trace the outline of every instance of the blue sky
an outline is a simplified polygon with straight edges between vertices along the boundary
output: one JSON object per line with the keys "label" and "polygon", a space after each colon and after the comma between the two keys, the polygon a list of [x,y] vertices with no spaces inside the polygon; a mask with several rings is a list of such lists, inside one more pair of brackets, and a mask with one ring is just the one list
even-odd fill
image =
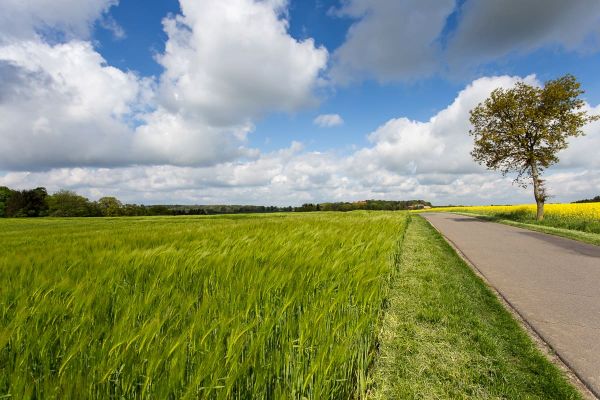
{"label": "blue sky", "polygon": [[[93,198],[115,194],[126,201],[148,203],[208,203],[299,204],[306,201],[424,198],[439,203],[479,204],[529,202],[530,193],[512,185],[509,179],[475,165],[469,157],[468,111],[496,87],[509,86],[522,79],[536,85],[568,73],[576,75],[586,92],[584,97],[591,112],[600,112],[600,28],[600,3],[594,0],[556,1],[392,0],[232,0],[224,3],[214,0],[116,0],[64,1],[49,8],[43,0],[8,3],[0,20],[0,110],[7,122],[0,132],[4,145],[0,152],[0,184],[15,187],[47,186],[51,191],[66,187]],[[600,193],[599,160],[600,128],[595,124],[585,127],[587,136],[574,142],[548,174],[549,188],[559,202]]]}
{"label": "blue sky", "polygon": [[[464,86],[479,76],[506,74],[524,76],[535,74],[542,80],[552,79],[565,73],[574,73],[589,93],[585,96],[594,104],[600,103],[600,82],[597,78],[597,72],[600,68],[600,53],[564,51],[561,47],[547,46],[535,52],[504,57],[496,62],[484,65],[464,76],[437,76],[406,82],[388,82],[383,84],[371,79],[346,87],[333,88],[322,93],[320,106],[291,113],[276,112],[259,118],[256,123],[256,130],[249,138],[251,146],[267,150],[275,150],[289,144],[290,140],[305,141],[310,149],[323,150],[340,147],[340,143],[360,145],[366,145],[365,132],[369,132],[380,124],[400,114],[412,119],[425,120],[447,106]],[[127,0],[111,8],[108,14],[127,32],[125,39],[116,39],[113,33],[97,24],[93,33],[98,51],[111,64],[123,69],[130,69],[146,76],[159,75],[163,69],[155,59],[155,53],[162,52],[167,38],[162,28],[162,20],[166,15],[180,13],[180,8],[178,0],[165,0],[154,2]],[[324,46],[331,51],[342,45],[348,29],[356,19],[349,17],[336,17],[331,15],[331,10],[341,7],[340,1],[309,0],[291,2],[288,8],[289,34],[298,40],[313,38],[318,46]],[[344,126],[322,131],[314,128],[313,119],[321,113],[344,113]],[[455,27],[459,3],[455,12],[449,16],[445,31],[441,34],[438,40],[443,43]]]}

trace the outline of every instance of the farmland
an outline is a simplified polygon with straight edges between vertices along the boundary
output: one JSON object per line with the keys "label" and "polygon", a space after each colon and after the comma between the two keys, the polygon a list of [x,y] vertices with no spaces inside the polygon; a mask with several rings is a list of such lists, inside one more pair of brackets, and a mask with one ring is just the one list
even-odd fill
{"label": "farmland", "polygon": [[585,232],[589,233],[600,234],[600,203],[573,203],[569,204],[546,204],[544,220],[539,222],[535,220],[536,207],[535,204],[529,204],[505,206],[479,206],[457,207],[437,207],[431,211],[448,212],[471,213],[490,217],[494,219],[506,220],[529,224],[536,224],[542,226]]}
{"label": "farmland", "polygon": [[[490,398],[503,397],[508,387],[519,398],[578,398],[577,393],[533,345],[484,285],[421,218],[400,212],[361,212],[343,213],[279,214],[250,216],[0,220],[0,395],[15,398],[98,398],[333,399],[418,397],[424,393],[439,396],[479,395]],[[404,239],[408,225],[411,233]]]}

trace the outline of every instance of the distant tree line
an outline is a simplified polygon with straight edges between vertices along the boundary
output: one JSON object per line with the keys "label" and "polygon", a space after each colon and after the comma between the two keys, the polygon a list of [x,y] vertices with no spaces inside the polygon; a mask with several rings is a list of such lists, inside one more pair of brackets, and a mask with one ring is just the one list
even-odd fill
{"label": "distant tree line", "polygon": [[172,210],[165,206],[148,206],[133,204],[124,204],[115,197],[103,197],[96,201],[92,201],[72,191],[62,190],[50,195],[44,187],[27,190],[14,190],[7,187],[0,187],[0,217],[43,217],[47,216],[58,217],[94,217],[129,216],[172,215]]}
{"label": "distant tree line", "polygon": [[168,206],[172,211],[174,215],[206,215],[225,214],[248,213],[296,212],[336,211],[371,210],[387,210],[391,211],[415,209],[427,207],[431,207],[431,203],[421,200],[397,201],[373,200],[363,200],[365,201],[349,202],[306,203],[299,207],[256,206],[248,205],[196,205],[190,206],[180,205]]}
{"label": "distant tree line", "polygon": [[415,209],[427,207],[431,207],[431,203],[421,200],[396,201],[376,200],[363,200],[365,201],[347,202],[342,202],[310,203],[304,204],[300,207],[296,207],[294,211],[304,212],[317,211],[343,211],[341,212],[357,210],[384,210],[393,211]]}
{"label": "distant tree line", "polygon": [[173,215],[210,215],[227,214],[250,213],[262,213],[285,212],[291,212],[296,211],[296,208],[292,207],[263,206],[243,205],[171,205],[173,206],[168,206]]}
{"label": "distant tree line", "polygon": [[600,195],[595,197],[594,198],[588,199],[579,200],[572,203],[591,203],[600,202]]}
{"label": "distant tree line", "polygon": [[184,215],[204,215],[252,213],[295,212],[371,210],[403,210],[430,207],[431,203],[420,200],[400,201],[368,200],[353,202],[318,203],[306,203],[299,207],[290,207],[239,205],[153,205],[124,204],[115,197],[103,197],[96,201],[92,201],[72,191],[62,190],[50,195],[44,187],[26,190],[15,190],[2,186],[0,190],[0,217],[106,217],[129,216]]}

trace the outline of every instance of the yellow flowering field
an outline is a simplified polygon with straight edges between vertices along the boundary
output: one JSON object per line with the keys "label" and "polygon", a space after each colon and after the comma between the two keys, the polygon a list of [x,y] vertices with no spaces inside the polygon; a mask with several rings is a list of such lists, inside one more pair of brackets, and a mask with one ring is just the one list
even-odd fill
{"label": "yellow flowering field", "polygon": [[[577,218],[595,220],[600,220],[600,203],[580,203],[576,204],[545,204],[545,217]],[[436,211],[467,212],[490,215],[518,213],[528,214],[533,218],[537,209],[535,204],[521,204],[523,205],[499,206],[479,206],[457,207],[443,207],[432,209]]]}
{"label": "yellow flowering field", "polygon": [[[600,233],[600,203],[594,203],[545,204],[545,220],[539,224],[591,232]],[[446,212],[461,212],[485,215],[505,219],[528,223],[535,222],[536,204],[520,204],[522,205],[498,206],[477,206],[455,207],[442,207],[431,209],[425,211]]]}

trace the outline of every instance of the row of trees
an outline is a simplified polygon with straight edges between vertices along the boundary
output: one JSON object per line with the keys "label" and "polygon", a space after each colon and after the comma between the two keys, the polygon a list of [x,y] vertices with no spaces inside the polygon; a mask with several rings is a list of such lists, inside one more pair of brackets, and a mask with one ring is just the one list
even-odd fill
{"label": "row of trees", "polygon": [[598,196],[593,197],[595,198],[579,200],[572,203],[591,203],[600,202],[600,195]]}
{"label": "row of trees", "polygon": [[355,202],[317,203],[308,203],[298,207],[255,206],[251,205],[196,205],[192,206],[174,205],[156,205],[148,206],[133,204],[124,204],[114,197],[104,197],[96,201],[92,201],[72,191],[62,190],[50,195],[44,187],[40,187],[29,190],[13,190],[7,187],[0,187],[0,217],[42,217],[46,216],[59,217],[145,216],[166,215],[202,215],[252,213],[292,212],[333,211],[374,210],[404,210],[418,208],[430,207],[431,203],[420,200],[400,201],[368,200]]}
{"label": "row of trees", "polygon": [[193,205],[191,206],[179,205],[168,206],[173,215],[207,215],[226,214],[249,213],[297,212],[336,211],[343,212],[357,210],[390,210],[388,211],[415,209],[422,208],[431,207],[431,203],[421,200],[397,201],[373,200],[364,200],[366,201],[348,202],[306,203],[298,207],[286,206],[288,207],[266,206],[242,205]]}
{"label": "row of trees", "polygon": [[308,211],[339,211],[368,210],[386,210],[391,211],[415,209],[429,207],[431,207],[431,203],[421,200],[397,201],[375,200],[365,200],[363,201],[352,202],[316,203],[317,204],[310,203],[304,204],[300,207],[295,208],[294,211],[299,211],[303,212]]}
{"label": "row of trees", "polygon": [[172,210],[165,206],[148,206],[133,204],[124,204],[114,197],[104,197],[96,201],[92,201],[71,191],[62,190],[50,195],[44,187],[27,190],[13,190],[7,187],[0,187],[0,217],[42,217],[46,216],[63,217],[91,217],[116,216],[172,215]]}
{"label": "row of trees", "polygon": [[375,200],[363,200],[365,201],[348,202],[306,203],[298,207],[257,206],[247,205],[219,205],[169,206],[174,215],[206,215],[221,214],[254,213],[289,212],[339,211],[343,212],[357,210],[387,210],[392,211],[431,207],[431,203],[421,200],[397,201]]}

